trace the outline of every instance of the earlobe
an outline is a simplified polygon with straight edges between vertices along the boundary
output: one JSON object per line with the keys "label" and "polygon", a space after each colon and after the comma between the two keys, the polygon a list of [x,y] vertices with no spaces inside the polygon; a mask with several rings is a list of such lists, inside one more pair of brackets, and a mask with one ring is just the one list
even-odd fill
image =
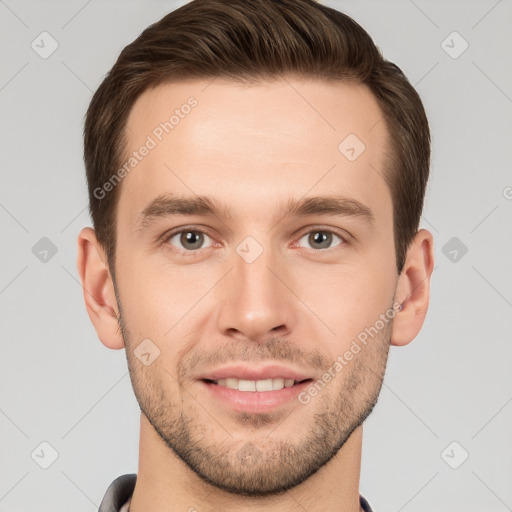
{"label": "earlobe", "polygon": [[81,280],[86,308],[90,319],[93,324],[99,338],[106,347],[113,349],[120,349],[124,347],[124,343],[118,321],[118,310],[112,278],[104,251],[97,239],[94,230],[90,228],[85,228],[80,231],[78,238],[78,249],[77,262],[78,272]]}
{"label": "earlobe", "polygon": [[417,233],[408,250],[405,264],[397,284],[396,301],[402,304],[402,309],[394,316],[391,340],[391,344],[398,346],[407,345],[417,336],[424,322],[428,308],[430,291],[430,280],[434,265],[433,238],[431,232],[421,228]]}

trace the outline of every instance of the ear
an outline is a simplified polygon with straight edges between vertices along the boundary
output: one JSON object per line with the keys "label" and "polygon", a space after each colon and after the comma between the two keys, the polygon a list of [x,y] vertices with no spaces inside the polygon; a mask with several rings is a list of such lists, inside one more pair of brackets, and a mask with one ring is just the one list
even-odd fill
{"label": "ear", "polygon": [[125,347],[118,320],[119,315],[112,277],[108,267],[107,259],[103,249],[96,237],[94,230],[90,228],[85,228],[80,231],[78,238],[78,247],[77,266],[82,285],[87,312],[101,342],[107,347],[113,349],[120,349]]}
{"label": "ear", "polygon": [[431,232],[421,228],[416,234],[408,250],[404,267],[398,279],[396,294],[396,300],[402,304],[402,309],[396,313],[393,322],[391,340],[391,345],[404,346],[411,342],[418,334],[424,322],[429,305],[430,281],[434,263],[433,244],[433,238]]}

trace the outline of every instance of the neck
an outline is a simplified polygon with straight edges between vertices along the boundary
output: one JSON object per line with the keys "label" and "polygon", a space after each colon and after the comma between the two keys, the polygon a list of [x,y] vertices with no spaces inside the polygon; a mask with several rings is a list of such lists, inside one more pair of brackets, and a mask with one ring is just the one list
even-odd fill
{"label": "neck", "polygon": [[139,466],[136,484],[130,506],[130,512],[170,512],[179,510],[194,512],[212,512],[220,510],[227,510],[241,512],[252,512],[258,510],[269,512],[283,512],[291,510],[302,509],[312,512],[359,512],[359,486],[362,440],[362,426],[357,428],[336,455],[324,466],[307,480],[282,494],[276,496],[254,497],[234,495],[204,482],[182,461],[168,448],[155,431],[144,414],[141,414],[141,425],[139,451]]}

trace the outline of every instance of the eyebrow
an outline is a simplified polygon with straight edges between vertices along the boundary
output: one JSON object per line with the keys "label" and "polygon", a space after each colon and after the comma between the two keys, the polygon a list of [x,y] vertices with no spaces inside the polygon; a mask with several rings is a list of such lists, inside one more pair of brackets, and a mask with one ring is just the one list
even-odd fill
{"label": "eyebrow", "polygon": [[[228,220],[232,218],[231,208],[227,205],[217,205],[213,198],[206,196],[185,197],[172,194],[164,194],[157,197],[148,204],[139,215],[136,226],[137,231],[144,230],[157,220],[175,215],[192,215],[217,217],[224,220]],[[330,195],[296,199],[289,198],[285,207],[281,208],[281,214],[277,217],[281,220],[290,216],[335,215],[360,218],[372,227],[375,223],[375,216],[369,207],[357,200],[339,195]]]}

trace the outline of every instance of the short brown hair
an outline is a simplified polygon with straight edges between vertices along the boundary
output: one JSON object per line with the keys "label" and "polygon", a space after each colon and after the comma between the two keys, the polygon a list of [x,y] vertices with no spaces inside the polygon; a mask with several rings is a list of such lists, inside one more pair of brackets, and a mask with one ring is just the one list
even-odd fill
{"label": "short brown hair", "polygon": [[95,191],[109,180],[124,160],[126,150],[125,129],[129,113],[138,97],[149,88],[167,82],[218,77],[251,82],[293,76],[329,81],[347,81],[368,86],[377,99],[387,128],[390,144],[384,176],[393,200],[394,233],[397,271],[401,274],[407,250],[418,229],[430,166],[430,135],[427,118],[419,95],[398,67],[385,59],[366,31],[347,15],[311,0],[193,0],[144,30],[139,37],[123,49],[116,62],[95,93],[86,114],[84,130],[84,156],[89,192],[89,208],[98,240],[105,250],[111,271],[114,272],[116,240],[116,212],[121,186],[117,186],[99,199]]}

